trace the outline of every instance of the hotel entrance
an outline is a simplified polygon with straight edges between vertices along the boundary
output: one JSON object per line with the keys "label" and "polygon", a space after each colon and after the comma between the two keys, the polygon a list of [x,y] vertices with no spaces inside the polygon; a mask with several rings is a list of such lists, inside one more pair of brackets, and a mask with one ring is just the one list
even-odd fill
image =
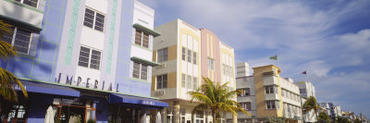
{"label": "hotel entrance", "polygon": [[53,110],[56,110],[55,120],[58,121],[60,121],[62,123],[75,123],[79,122],[84,123],[90,120],[96,121],[97,120],[95,116],[96,111],[95,104],[91,102],[93,101],[88,100],[68,99],[59,99],[55,98],[54,101]]}

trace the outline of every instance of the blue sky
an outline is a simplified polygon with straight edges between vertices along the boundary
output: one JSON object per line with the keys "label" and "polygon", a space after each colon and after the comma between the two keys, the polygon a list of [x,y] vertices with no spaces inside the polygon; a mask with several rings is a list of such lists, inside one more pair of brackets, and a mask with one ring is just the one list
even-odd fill
{"label": "blue sky", "polygon": [[[222,41],[234,47],[236,56],[235,55],[236,62],[248,62],[252,67],[269,64],[275,64],[282,69],[282,76],[292,78],[296,81],[309,80],[316,86],[316,91],[318,102],[329,101],[341,106],[344,111],[353,111],[357,113],[363,112],[370,119],[370,4],[370,0],[316,0],[312,1],[286,0],[271,1],[259,0],[252,1],[246,0],[139,0],[156,10],[155,21],[155,26],[160,25],[179,18],[196,27],[201,28],[207,28],[217,34]],[[271,56],[278,54],[278,61],[272,61],[267,58]],[[300,73],[306,69],[308,73],[307,78]]]}

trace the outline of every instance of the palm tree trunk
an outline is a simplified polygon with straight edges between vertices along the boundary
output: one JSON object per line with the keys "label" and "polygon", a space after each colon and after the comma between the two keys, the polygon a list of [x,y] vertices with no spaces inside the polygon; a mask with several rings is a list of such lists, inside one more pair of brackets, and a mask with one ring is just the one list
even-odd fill
{"label": "palm tree trunk", "polygon": [[216,112],[213,108],[212,111],[213,123],[217,123]]}

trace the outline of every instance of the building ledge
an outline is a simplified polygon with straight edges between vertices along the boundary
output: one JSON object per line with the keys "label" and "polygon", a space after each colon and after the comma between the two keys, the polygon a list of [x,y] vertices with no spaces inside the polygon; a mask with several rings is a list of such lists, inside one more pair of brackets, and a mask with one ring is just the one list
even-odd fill
{"label": "building ledge", "polygon": [[137,57],[133,56],[135,57],[131,57],[131,60],[146,64],[153,66],[158,66],[161,64],[151,61],[150,61]]}
{"label": "building ledge", "polygon": [[160,35],[160,33],[152,29],[150,29],[142,25],[136,23],[132,26],[135,27],[137,29],[150,34],[151,35],[153,35],[155,37]]}

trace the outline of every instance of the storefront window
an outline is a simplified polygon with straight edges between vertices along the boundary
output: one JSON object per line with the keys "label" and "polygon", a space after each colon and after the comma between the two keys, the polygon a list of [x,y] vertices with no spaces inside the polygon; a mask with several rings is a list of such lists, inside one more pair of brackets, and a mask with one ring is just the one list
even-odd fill
{"label": "storefront window", "polygon": [[26,107],[24,105],[20,105],[19,104],[15,105],[12,105],[12,107],[8,114],[8,116],[7,121],[10,122],[24,123],[26,119]]}
{"label": "storefront window", "polygon": [[54,102],[59,102],[59,104],[54,104],[58,109],[57,113],[58,113],[56,120],[60,120],[61,123],[75,123],[79,122],[83,123],[89,120],[89,119],[96,120],[95,114],[96,110],[96,108],[94,108],[94,105],[96,105],[89,100],[85,100],[69,99],[54,99]]}

